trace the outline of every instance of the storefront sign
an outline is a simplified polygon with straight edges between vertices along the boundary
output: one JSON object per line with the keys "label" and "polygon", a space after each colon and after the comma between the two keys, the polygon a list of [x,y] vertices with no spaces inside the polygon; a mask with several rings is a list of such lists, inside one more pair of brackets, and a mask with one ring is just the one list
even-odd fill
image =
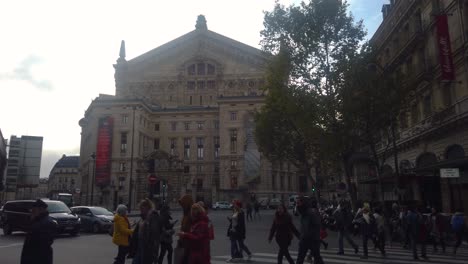
{"label": "storefront sign", "polygon": [[439,56],[441,71],[441,81],[451,81],[455,79],[454,68],[452,56],[451,45],[448,24],[448,19],[447,15],[440,15],[436,17],[437,39],[439,51]]}
{"label": "storefront sign", "polygon": [[95,165],[95,179],[96,185],[100,186],[104,186],[110,184],[111,162],[112,144],[113,122],[113,117],[106,117],[99,120],[98,135],[96,156]]}
{"label": "storefront sign", "polygon": [[458,178],[460,177],[459,170],[458,168],[444,168],[440,169],[440,177],[443,178]]}

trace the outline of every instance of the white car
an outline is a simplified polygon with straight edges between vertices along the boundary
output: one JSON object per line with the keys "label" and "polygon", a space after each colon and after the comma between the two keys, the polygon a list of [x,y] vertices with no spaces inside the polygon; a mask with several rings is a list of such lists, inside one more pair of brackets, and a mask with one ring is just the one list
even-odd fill
{"label": "white car", "polygon": [[212,207],[214,211],[215,210],[222,209],[220,210],[226,209],[230,209],[232,208],[232,204],[228,202],[224,201],[218,201],[220,202],[215,202]]}

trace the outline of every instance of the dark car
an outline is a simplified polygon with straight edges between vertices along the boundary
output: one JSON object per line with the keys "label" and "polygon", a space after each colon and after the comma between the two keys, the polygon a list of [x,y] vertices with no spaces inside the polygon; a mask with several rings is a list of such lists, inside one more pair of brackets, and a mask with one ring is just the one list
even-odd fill
{"label": "dark car", "polygon": [[[9,235],[15,231],[28,231],[31,225],[31,214],[32,206],[35,201],[33,200],[18,200],[16,201],[10,201],[5,204],[0,214],[1,219],[0,224],[4,234]],[[69,208],[61,201],[54,201],[46,199],[42,199],[48,206],[49,216],[57,222],[57,233],[68,233],[72,235],[78,234],[80,227],[81,221],[78,216],[72,214]]]}
{"label": "dark car", "polygon": [[98,233],[104,231],[108,231],[111,227],[113,225],[113,221],[114,217],[113,213],[104,208],[100,207],[76,206],[78,207],[72,207],[71,209],[73,213],[80,217],[83,230],[90,231],[94,233]]}

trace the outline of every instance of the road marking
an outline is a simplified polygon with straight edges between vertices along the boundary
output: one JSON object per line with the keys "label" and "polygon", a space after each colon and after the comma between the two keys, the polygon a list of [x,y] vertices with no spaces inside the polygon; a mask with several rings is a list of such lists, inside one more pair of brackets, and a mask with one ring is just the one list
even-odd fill
{"label": "road marking", "polygon": [[11,247],[20,246],[24,244],[22,243],[13,243],[15,244],[3,245],[5,246],[0,246],[0,250],[2,248],[7,248]]}

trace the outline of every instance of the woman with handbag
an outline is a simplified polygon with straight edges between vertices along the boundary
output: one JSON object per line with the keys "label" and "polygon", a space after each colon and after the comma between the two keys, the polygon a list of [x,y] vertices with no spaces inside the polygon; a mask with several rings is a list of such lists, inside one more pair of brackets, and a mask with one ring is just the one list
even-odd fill
{"label": "woman with handbag", "polygon": [[121,203],[116,209],[116,213],[114,217],[114,223],[112,239],[113,243],[118,246],[118,254],[115,259],[114,264],[121,264],[125,263],[125,259],[129,251],[129,244],[130,238],[133,232],[130,226],[130,223],[127,216],[127,207]]}
{"label": "woman with handbag", "polygon": [[278,262],[277,263],[281,264],[284,256],[290,264],[295,264],[289,252],[289,247],[293,238],[293,234],[297,237],[301,236],[298,231],[294,225],[292,221],[291,215],[287,212],[287,208],[283,205],[280,205],[276,211],[274,220],[270,230],[268,241],[271,243],[274,236],[279,248],[279,250],[277,258]]}

